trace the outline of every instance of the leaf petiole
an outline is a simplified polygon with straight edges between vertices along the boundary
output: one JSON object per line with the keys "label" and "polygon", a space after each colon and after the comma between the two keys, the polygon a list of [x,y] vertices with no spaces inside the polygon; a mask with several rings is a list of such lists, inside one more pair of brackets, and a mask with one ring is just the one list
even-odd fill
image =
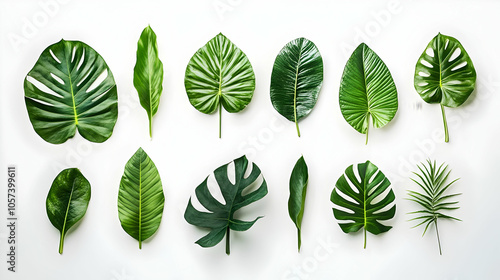
{"label": "leaf petiole", "polygon": [[59,254],[62,254],[63,253],[64,239],[64,234],[65,233],[61,232],[60,237],[59,252]]}
{"label": "leaf petiole", "polygon": [[445,113],[444,106],[441,104],[440,103],[442,114],[443,119],[445,134],[445,142],[447,143],[449,142],[449,138],[447,122]]}
{"label": "leaf petiole", "polygon": [[229,225],[226,230],[226,254],[229,255],[230,255],[230,230]]}

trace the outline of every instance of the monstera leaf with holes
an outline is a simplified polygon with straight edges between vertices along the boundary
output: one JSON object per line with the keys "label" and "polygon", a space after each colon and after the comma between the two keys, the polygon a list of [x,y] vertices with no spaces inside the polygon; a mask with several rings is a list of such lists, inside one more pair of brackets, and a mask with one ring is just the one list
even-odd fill
{"label": "monstera leaf with holes", "polygon": [[323,61],[320,53],[314,43],[304,38],[298,38],[286,44],[277,56],[272,71],[270,91],[271,100],[274,107],[278,112],[290,121],[295,122],[299,138],[300,136],[298,121],[308,115],[316,104],[323,80]]}
{"label": "monstera leaf with holes", "polygon": [[126,164],[124,173],[121,179],[118,197],[118,209],[119,217],[122,227],[130,236],[139,241],[139,249],[142,249],[142,242],[150,237],[156,232],[160,225],[163,211],[165,198],[159,173],[154,163],[142,148],[139,148]]}
{"label": "monstera leaf with holes", "polygon": [[476,78],[476,73],[472,62],[469,56],[459,41],[455,38],[438,33],[430,42],[418,60],[415,68],[414,85],[416,90],[423,100],[428,103],[439,103],[441,108],[445,133],[445,142],[449,142],[448,128],[445,113],[444,106],[449,107],[457,107],[463,104],[468,98],[474,90]]}
{"label": "monstera leaf with holes", "polygon": [[398,108],[398,100],[396,87],[390,72],[386,65],[374,51],[369,48],[366,44],[362,43],[355,50],[349,59],[344,69],[341,81],[339,97],[340,108],[343,116],[350,125],[359,132],[366,135],[366,144],[368,141],[368,134],[370,123],[370,116],[374,127],[379,128],[384,126],[394,118]]}
{"label": "monstera leaf with holes", "polygon": [[[331,194],[331,201],[337,206],[347,209],[349,211],[333,208],[333,212],[336,219],[342,221],[349,221],[338,224],[345,233],[356,232],[363,228],[364,232],[364,248],[366,248],[366,231],[376,235],[385,232],[393,227],[384,225],[378,221],[388,220],[394,217],[396,209],[395,205],[386,210],[395,199],[394,193],[390,188],[390,182],[380,170],[373,164],[369,161],[357,165],[357,177],[352,164],[338,180]],[[387,194],[383,195],[388,188],[389,190]]]}
{"label": "monstera leaf with holes", "polygon": [[248,164],[248,160],[244,156],[234,160],[235,175],[234,184],[230,181],[228,174],[228,169],[229,163],[218,168],[214,172],[215,178],[224,199],[223,203],[219,202],[210,192],[207,185],[208,177],[196,188],[195,192],[198,200],[209,212],[204,212],[196,210],[193,206],[190,197],[184,216],[185,220],[190,224],[210,229],[210,233],[195,242],[203,247],[212,247],[218,244],[226,235],[226,254],[230,255],[230,230],[241,231],[247,231],[256,221],[263,217],[258,217],[252,221],[243,221],[235,218],[235,212],[248,205],[264,197],[268,193],[265,178],[257,189],[245,194],[242,193],[246,188],[250,186],[258,179],[261,174],[260,170],[256,164],[252,164],[252,169],[249,175],[245,178],[245,174]]}
{"label": "monstera leaf with holes", "polygon": [[112,134],[118,116],[117,91],[113,75],[102,57],[94,50],[83,42],[62,40],[45,49],[34,66],[27,75],[24,82],[25,101],[30,120],[36,133],[46,141],[55,144],[59,144],[74,136],[77,130],[86,139],[92,142],[101,143],[108,139]]}
{"label": "monstera leaf with holes", "polygon": [[190,103],[199,111],[206,114],[211,114],[219,109],[219,138],[221,138],[221,129],[222,107],[227,111],[231,113],[235,113],[244,109],[250,102],[253,96],[255,85],[255,78],[253,69],[247,57],[241,50],[222,34],[220,33],[212,39],[195,53],[187,65],[185,76],[185,87]]}

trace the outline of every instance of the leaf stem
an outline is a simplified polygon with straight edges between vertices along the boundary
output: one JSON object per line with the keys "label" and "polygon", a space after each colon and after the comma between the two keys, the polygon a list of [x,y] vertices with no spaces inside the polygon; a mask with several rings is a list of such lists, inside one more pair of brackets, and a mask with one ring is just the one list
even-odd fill
{"label": "leaf stem", "polygon": [[301,244],[301,231],[298,227],[297,229],[298,235],[298,252],[300,252]]}
{"label": "leaf stem", "polygon": [[438,243],[440,255],[442,255],[442,252],[441,247],[439,234],[437,222],[437,219],[434,220],[434,221],[436,229]]}
{"label": "leaf stem", "polygon": [[297,120],[295,120],[296,127],[298,135],[299,138],[301,136],[300,133],[300,132]]}
{"label": "leaf stem", "polygon": [[223,103],[219,102],[219,138],[221,138],[221,122],[222,108],[222,104]]}
{"label": "leaf stem", "polygon": [[226,254],[229,255],[230,255],[230,229],[228,225],[226,232]]}
{"label": "leaf stem", "polygon": [[150,116],[149,121],[149,129],[150,139],[152,139],[152,121]]}
{"label": "leaf stem", "polygon": [[366,228],[364,228],[364,249],[366,249],[367,237]]}
{"label": "leaf stem", "polygon": [[370,115],[368,112],[367,119],[367,123],[366,138],[365,145],[367,145],[368,141],[369,128],[370,124]]}
{"label": "leaf stem", "polygon": [[449,138],[447,122],[445,113],[444,106],[441,104],[440,103],[442,114],[443,119],[445,134],[445,142],[447,143],[449,142]]}
{"label": "leaf stem", "polygon": [[61,232],[60,237],[59,252],[59,254],[62,254],[63,253],[64,239],[64,234],[65,233]]}

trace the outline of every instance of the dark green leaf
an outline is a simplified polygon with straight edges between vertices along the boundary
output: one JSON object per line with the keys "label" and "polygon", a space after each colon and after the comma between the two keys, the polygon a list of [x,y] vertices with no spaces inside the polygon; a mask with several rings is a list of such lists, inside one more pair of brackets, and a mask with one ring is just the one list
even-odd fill
{"label": "dark green leaf", "polygon": [[444,194],[449,187],[459,179],[456,179],[447,184],[446,183],[448,177],[451,171],[447,171],[448,166],[443,163],[437,169],[436,161],[432,162],[428,159],[426,164],[416,165],[422,174],[414,173],[420,180],[412,179],[418,186],[424,190],[424,194],[414,191],[408,190],[408,200],[413,201],[420,205],[420,210],[407,213],[410,214],[416,214],[418,215],[410,220],[420,220],[422,221],[413,227],[416,227],[425,224],[424,235],[429,227],[429,226],[433,225],[436,227],[436,231],[440,255],[442,254],[438,228],[438,220],[441,219],[461,220],[444,214],[440,210],[454,210],[460,207],[448,207],[452,205],[458,204],[458,201],[449,201],[450,198],[460,195],[461,194]]}
{"label": "dark green leaf", "polygon": [[[331,201],[337,206],[349,210],[349,212],[339,209],[333,208],[334,217],[338,220],[350,222],[338,224],[345,233],[356,232],[362,228],[364,229],[364,246],[366,249],[366,231],[375,234],[380,234],[389,230],[393,227],[381,224],[379,220],[388,220],[394,217],[396,209],[396,204],[386,210],[395,199],[394,192],[389,188],[391,183],[377,167],[369,161],[357,165],[357,177],[352,164],[347,168],[344,175],[339,178],[331,195]],[[382,195],[389,189],[387,195]],[[348,199],[344,198],[343,196],[350,198]]]}
{"label": "dark green leaf", "polygon": [[211,40],[194,54],[187,66],[185,76],[185,87],[190,103],[199,111],[206,114],[213,114],[218,108],[219,112],[219,139],[221,136],[221,122],[222,106],[227,111],[231,113],[235,113],[244,109],[251,101],[255,87],[255,78],[252,66],[246,55],[235,45],[228,39],[220,33]]}
{"label": "dark green leaf", "polygon": [[282,115],[290,121],[295,122],[299,138],[300,136],[298,121],[309,114],[316,104],[323,80],[323,61],[320,53],[314,43],[304,38],[298,38],[286,44],[277,56],[272,71],[270,93],[272,103],[275,109]]}
{"label": "dark green leaf", "polygon": [[349,59],[344,69],[340,87],[339,99],[341,112],[347,122],[355,129],[359,132],[366,135],[366,144],[368,141],[368,134],[370,118],[371,117],[374,128],[379,128],[384,126],[394,118],[398,108],[398,100],[396,87],[390,72],[388,68],[376,53],[369,48],[366,44],[363,43],[358,46]]}
{"label": "dark green leaf", "polygon": [[119,217],[122,227],[130,236],[139,241],[139,249],[142,249],[142,241],[148,239],[156,232],[160,225],[163,211],[165,198],[159,173],[154,163],[140,147],[127,163],[120,184],[118,196],[118,207]]}
{"label": "dark green leaf", "polygon": [[152,137],[152,118],[157,112],[163,87],[162,88],[163,76],[163,65],[161,61],[158,57],[158,50],[156,38],[156,35],[149,25],[143,31],[138,41],[137,56],[137,60],[134,69],[134,85],[139,95],[140,102],[142,106],[147,112],[149,120],[149,125],[150,137]]}
{"label": "dark green leaf", "polygon": [[308,180],[308,169],[305,161],[302,155],[295,165],[292,171],[289,184],[290,190],[290,196],[288,202],[288,209],[290,217],[296,226],[298,235],[298,249],[300,252],[301,242],[301,226],[304,210],[305,202]]}
{"label": "dark green leaf", "polygon": [[60,235],[59,254],[63,253],[64,238],[69,229],[75,225],[85,214],[91,197],[91,187],[89,182],[82,174],[78,168],[69,168],[60,172],[53,182],[48,194],[46,201],[46,211],[49,219],[54,227],[60,231]]}
{"label": "dark green leaf", "polygon": [[74,136],[77,129],[84,138],[90,141],[100,143],[105,141],[111,136],[117,119],[118,111],[117,91],[113,75],[102,57],[94,50],[83,42],[62,40],[44,50],[35,65],[27,75],[24,82],[25,100],[30,120],[37,134],[46,141],[55,144],[59,144]]}
{"label": "dark green leaf", "polygon": [[252,221],[244,221],[236,219],[234,215],[236,211],[264,197],[267,193],[267,185],[264,179],[259,187],[255,190],[249,193],[242,195],[243,190],[252,185],[260,176],[261,172],[257,165],[253,163],[251,173],[246,177],[244,176],[248,165],[248,160],[244,156],[234,160],[235,176],[234,185],[230,180],[228,176],[228,169],[229,163],[218,168],[214,172],[215,178],[222,194],[224,199],[223,204],[214,198],[210,192],[207,183],[208,177],[195,189],[196,196],[201,205],[206,208],[209,212],[202,212],[195,209],[192,204],[190,197],[184,216],[186,221],[192,225],[209,228],[210,232],[205,236],[195,242],[203,247],[211,247],[217,245],[226,235],[226,254],[230,254],[229,239],[230,229],[238,231],[247,231],[261,216]]}
{"label": "dark green leaf", "polygon": [[444,106],[451,107],[457,107],[464,103],[474,90],[476,78],[476,73],[472,62],[469,56],[459,41],[455,38],[438,33],[430,42],[418,60],[415,68],[414,85],[418,93],[425,102],[430,103],[440,103],[445,130],[445,142],[449,141],[448,129],[444,110]]}

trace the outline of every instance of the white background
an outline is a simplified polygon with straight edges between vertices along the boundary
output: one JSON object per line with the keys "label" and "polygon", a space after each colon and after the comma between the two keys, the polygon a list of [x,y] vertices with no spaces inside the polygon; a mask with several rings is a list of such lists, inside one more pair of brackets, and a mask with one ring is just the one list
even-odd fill
{"label": "white background", "polygon": [[[1,157],[0,230],[0,279],[9,279],[310,279],[497,279],[500,245],[497,215],[500,190],[498,183],[498,109],[500,102],[499,43],[500,3],[492,1],[263,1],[251,0],[147,1],[2,1],[0,5],[0,153]],[[53,145],[42,140],[32,129],[24,103],[23,79],[45,48],[61,39],[84,41],[101,54],[113,72],[119,93],[119,116],[112,137],[103,144],[93,144],[77,136],[63,144]],[[268,184],[269,195],[243,211],[244,219],[264,215],[248,232],[232,233],[230,257],[224,254],[224,241],[214,248],[204,249],[193,243],[208,232],[188,224],[183,217],[185,207],[196,186],[216,168],[244,154],[260,167]],[[221,31],[247,54],[255,70],[256,88],[252,102],[239,114],[222,113],[223,138],[218,140],[218,115],[204,115],[191,107],[185,92],[183,80],[186,65],[194,52]],[[387,64],[398,88],[399,110],[392,122],[382,129],[370,129],[369,145],[364,145],[365,138],[345,122],[338,106],[338,88],[344,66],[351,52],[362,41],[366,42]],[[397,214],[388,224],[394,228],[380,236],[369,235],[367,248],[363,250],[363,234],[343,234],[333,216],[330,195],[336,181],[348,165],[371,160],[389,177],[396,196]],[[462,43],[472,59],[477,72],[477,89],[462,107],[446,110],[450,128],[450,143],[444,143],[440,106],[425,104],[414,90],[413,79],[415,63],[427,44],[438,32],[455,37]],[[269,96],[270,77],[275,56],[287,42],[298,37],[306,37],[317,45],[324,59],[324,81],[317,105],[309,116],[300,122],[302,137],[297,137],[294,124],[281,117],[272,107]],[[122,230],[117,213],[117,196],[124,165],[139,147],[143,147],[156,164],[160,172],[166,197],[163,219],[157,234],[143,244],[140,251],[137,242]],[[407,189],[417,189],[409,177],[416,163],[429,158],[450,164],[453,178],[461,178],[451,190],[463,193],[459,198],[461,209],[454,212],[463,222],[440,222],[443,255],[439,256],[434,227],[422,238],[422,228],[412,229],[406,213],[416,209],[412,202],[405,200]],[[57,252],[59,233],[51,224],[45,212],[45,200],[52,181],[61,170],[68,167],[78,167],[92,184],[92,196],[87,213],[78,226],[67,234],[63,256]],[[139,104],[132,80],[139,34],[149,23],[158,36],[159,54],[165,68],[164,89],[158,113],[154,118],[153,139],[149,139],[146,113]],[[309,186],[303,223],[303,250],[297,254],[295,228],[287,213],[288,183],[291,170],[302,153],[309,167]],[[16,273],[6,272],[6,171],[8,164],[18,167],[18,260]]]}

